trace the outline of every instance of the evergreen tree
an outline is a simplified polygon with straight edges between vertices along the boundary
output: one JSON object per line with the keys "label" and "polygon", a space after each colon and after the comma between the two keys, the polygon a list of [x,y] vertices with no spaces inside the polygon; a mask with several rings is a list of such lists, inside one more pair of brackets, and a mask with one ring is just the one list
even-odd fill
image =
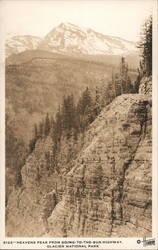
{"label": "evergreen tree", "polygon": [[[21,169],[25,162],[25,160],[28,154],[26,146],[23,140],[15,136],[15,128],[11,121],[10,120],[9,116],[6,116],[6,135],[5,140],[6,140],[5,144],[6,148],[6,168],[10,169],[13,175],[14,181],[14,186],[17,187],[21,186],[22,184]],[[8,189],[8,186],[6,186],[6,189]],[[6,179],[6,183],[7,185],[7,181]],[[9,183],[8,183],[9,185],[11,184]],[[7,191],[6,194],[7,196]]]}
{"label": "evergreen tree", "polygon": [[32,138],[29,143],[29,153],[32,153],[34,151],[36,142],[35,138]]}
{"label": "evergreen tree", "polygon": [[88,107],[92,106],[93,104],[93,103],[90,91],[88,87],[86,89],[82,94],[79,100],[77,105],[77,109],[80,115],[84,115],[87,108]]}
{"label": "evergreen tree", "polygon": [[81,131],[84,131],[87,126],[94,120],[94,105],[89,88],[87,87],[85,91],[83,93],[78,102],[77,106],[77,110],[79,117],[79,126]]}
{"label": "evergreen tree", "polygon": [[37,140],[39,135],[38,132],[37,124],[35,124],[34,127],[34,136],[35,140]]}
{"label": "evergreen tree", "polygon": [[44,132],[44,122],[42,120],[39,124],[39,126],[38,133],[40,138],[43,138]]}
{"label": "evergreen tree", "polygon": [[120,75],[123,77],[127,76],[128,68],[128,66],[126,62],[124,57],[121,58],[120,69]]}
{"label": "evergreen tree", "polygon": [[54,119],[53,122],[52,135],[54,142],[55,146],[56,145],[55,147],[58,147],[56,146],[60,143],[62,132],[62,119],[60,105],[59,107],[55,117],[55,121]]}
{"label": "evergreen tree", "polygon": [[151,75],[152,73],[152,16],[149,16],[149,17],[146,21],[143,28],[141,36],[141,39],[139,43],[138,48],[140,48],[141,52],[142,60],[144,71],[145,74],[147,75]]}
{"label": "evergreen tree", "polygon": [[96,87],[95,92],[95,98],[94,107],[94,111],[95,117],[98,116],[101,110],[100,97],[99,91],[98,87]]}
{"label": "evergreen tree", "polygon": [[[122,94],[129,93],[133,93],[134,90],[133,87],[131,80],[128,74],[128,65],[124,57],[121,58],[119,73],[112,74],[112,80],[113,90],[113,94],[109,94],[110,97],[110,102],[117,96],[121,95]],[[109,86],[108,93],[109,93],[110,87],[110,83]]]}
{"label": "evergreen tree", "polygon": [[117,95],[116,92],[116,84],[115,79],[114,70],[112,68],[112,84],[114,91],[114,99]]}
{"label": "evergreen tree", "polygon": [[141,81],[142,76],[140,71],[138,67],[138,75],[134,83],[134,92],[137,93],[139,92],[140,81]]}
{"label": "evergreen tree", "polygon": [[45,119],[44,130],[44,135],[47,136],[49,135],[50,129],[50,121],[48,113],[47,114]]}
{"label": "evergreen tree", "polygon": [[62,127],[68,139],[73,133],[74,129],[76,129],[76,108],[74,103],[74,99],[73,95],[69,95],[66,97],[64,97],[62,107]]}

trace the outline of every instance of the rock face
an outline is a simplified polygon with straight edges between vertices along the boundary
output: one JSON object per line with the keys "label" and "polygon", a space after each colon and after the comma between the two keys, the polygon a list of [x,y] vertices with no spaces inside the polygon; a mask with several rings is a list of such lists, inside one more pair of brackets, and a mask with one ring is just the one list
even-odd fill
{"label": "rock face", "polygon": [[152,80],[151,76],[149,77],[143,77],[140,83],[139,92],[141,94],[145,94],[152,95]]}
{"label": "rock face", "polygon": [[136,57],[138,53],[135,43],[118,37],[110,36],[99,33],[89,28],[82,27],[69,23],[62,23],[51,30],[46,36],[41,38],[40,37],[25,35],[27,36],[16,36],[6,39],[6,55],[7,57],[13,54],[16,54],[28,50],[36,49],[59,53],[73,54],[98,55],[113,55],[134,54]]}
{"label": "rock face", "polygon": [[14,190],[9,197],[8,203],[6,211],[6,235],[11,236],[28,236],[26,237],[40,236],[45,233],[45,229],[42,225],[43,199],[45,195],[54,189],[56,189],[56,184],[58,181],[58,187],[61,186],[62,180],[55,171],[52,176],[50,172],[50,167],[47,155],[51,158],[52,154],[52,141],[50,137],[45,140],[41,140],[37,142],[34,152],[27,159],[26,163],[22,169],[22,173],[23,187]]}
{"label": "rock face", "polygon": [[[22,170],[22,174],[24,187],[13,192],[8,202],[6,236],[25,236],[74,237],[147,237],[151,236],[151,216],[152,212],[151,195],[152,190],[151,155],[152,146],[151,135],[152,122],[151,111],[151,99],[150,95],[140,94],[126,94],[118,97],[102,111],[98,118],[93,122],[85,135],[83,146],[70,168],[67,165],[67,169],[72,169],[65,175],[64,179],[59,177],[57,173],[50,174],[48,164],[45,160],[45,154],[49,152],[51,156],[52,143],[48,136],[47,141],[41,141],[37,144],[34,152],[30,156]],[[41,226],[40,215],[43,195],[54,188],[57,181],[64,191],[48,220],[49,228],[49,233],[46,234],[45,230]]]}
{"label": "rock face", "polygon": [[151,103],[149,98],[144,95],[123,95],[119,97],[101,113],[97,120],[92,124],[91,129],[87,132],[86,142],[73,168],[67,175],[65,190],[62,201],[58,203],[49,220],[50,226],[50,236],[61,236],[106,237],[131,237],[151,235]]}
{"label": "rock face", "polygon": [[55,52],[59,52],[73,54],[99,55],[120,55],[132,53],[136,53],[137,51],[135,43],[117,37],[105,35],[99,33],[89,28],[82,27],[69,23],[62,23],[56,27],[47,34],[44,38],[39,45],[39,49]]}

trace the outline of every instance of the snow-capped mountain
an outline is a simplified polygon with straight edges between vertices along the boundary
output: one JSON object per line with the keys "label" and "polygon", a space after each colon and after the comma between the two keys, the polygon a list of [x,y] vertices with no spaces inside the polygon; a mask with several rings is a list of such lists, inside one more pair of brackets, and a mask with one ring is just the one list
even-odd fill
{"label": "snow-capped mountain", "polygon": [[24,51],[28,50],[32,50],[36,49],[41,41],[41,38],[34,36],[24,35],[26,36],[14,36],[6,40],[6,57],[10,56],[12,54],[17,54]]}
{"label": "snow-capped mountain", "polygon": [[28,36],[17,36],[7,40],[6,45],[6,55],[15,54],[27,50],[33,49],[37,49],[44,50],[57,53],[61,53],[73,55],[115,55],[130,54],[137,51],[135,43],[126,40],[121,38],[102,34],[95,31],[89,28],[82,28],[73,24],[69,23],[62,23],[56,27],[50,32],[42,39],[38,37]]}
{"label": "snow-capped mountain", "polygon": [[69,23],[62,23],[55,28],[49,33],[46,36],[41,42],[39,46],[40,49],[44,49],[53,52],[61,52],[74,54],[75,53],[79,54],[98,55],[119,55],[129,53],[136,51],[136,47],[134,42],[132,42],[116,37],[101,34],[89,28],[82,28],[73,24]]}

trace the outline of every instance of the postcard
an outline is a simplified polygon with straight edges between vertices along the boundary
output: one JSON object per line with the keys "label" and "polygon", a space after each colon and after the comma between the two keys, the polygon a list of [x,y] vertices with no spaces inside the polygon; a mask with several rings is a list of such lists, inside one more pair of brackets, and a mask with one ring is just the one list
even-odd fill
{"label": "postcard", "polygon": [[0,249],[127,249],[132,250],[143,249],[158,250],[158,197],[157,192],[158,184],[158,127],[158,111],[157,46],[158,42],[157,21],[157,0],[79,0],[73,1],[65,0],[0,0],[0,40],[1,44],[0,73],[0,133],[1,171],[0,218],[1,222],[0,237]]}

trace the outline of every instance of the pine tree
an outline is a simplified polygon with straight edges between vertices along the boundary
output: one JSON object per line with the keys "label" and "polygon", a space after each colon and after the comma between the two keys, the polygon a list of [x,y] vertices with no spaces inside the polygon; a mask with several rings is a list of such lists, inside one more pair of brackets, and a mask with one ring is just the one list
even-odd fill
{"label": "pine tree", "polygon": [[50,121],[48,113],[47,114],[45,119],[44,130],[44,135],[47,136],[49,135],[50,129]]}
{"label": "pine tree", "polygon": [[114,73],[114,70],[112,68],[112,78],[111,76],[112,80],[112,84],[114,91],[114,98],[117,96],[116,91],[116,85]]}
{"label": "pine tree", "polygon": [[[14,181],[13,185],[16,187],[18,187],[22,185],[21,169],[25,162],[26,156],[27,158],[28,152],[26,146],[23,140],[17,137],[16,136],[14,130],[15,132],[15,128],[13,125],[12,121],[11,121],[9,116],[6,116],[6,138],[5,136],[6,144],[5,142],[6,150],[6,167],[12,171]],[[11,184],[6,178],[6,185],[7,183],[6,190],[6,197],[8,194],[8,183],[9,185]]]}
{"label": "pine tree", "polygon": [[[110,103],[116,96],[118,96],[125,93],[133,93],[134,90],[133,87],[131,80],[128,74],[128,65],[124,57],[122,57],[121,60],[120,64],[119,73],[115,73],[115,76],[112,72],[112,78],[111,85],[109,84],[108,91],[110,99]],[[112,87],[110,86],[112,85]]]}
{"label": "pine tree", "polygon": [[74,99],[73,95],[69,95],[66,97],[64,97],[62,107],[62,113],[61,111],[62,117],[62,127],[68,139],[69,138],[70,138],[73,133],[74,129],[76,129],[76,108],[74,103]]}
{"label": "pine tree", "polygon": [[35,148],[36,141],[35,138],[32,138],[29,143],[29,153],[32,153]]}
{"label": "pine tree", "polygon": [[81,131],[83,132],[88,125],[93,121],[95,116],[94,113],[94,102],[93,102],[89,88],[87,87],[85,91],[82,94],[78,102],[77,106],[77,110],[79,117],[79,126]]}
{"label": "pine tree", "polygon": [[39,136],[38,131],[37,124],[35,124],[34,127],[34,137],[36,141],[38,138],[38,134]]}
{"label": "pine tree", "polygon": [[140,48],[141,52],[142,60],[144,71],[145,74],[147,75],[151,75],[152,73],[152,16],[149,16],[149,17],[146,21],[143,28],[141,36],[141,39],[139,43],[138,48]]}
{"label": "pine tree", "polygon": [[82,94],[78,102],[77,108],[79,113],[82,115],[84,114],[87,107],[88,105],[89,107],[93,105],[93,102],[89,88],[87,87],[86,89]]}
{"label": "pine tree", "polygon": [[39,137],[42,138],[43,138],[44,132],[44,121],[41,121],[39,124],[39,130],[38,128]]}
{"label": "pine tree", "polygon": [[32,153],[35,148],[36,143],[38,139],[38,131],[37,124],[35,124],[33,130],[33,134],[32,138],[29,143],[29,153]]}
{"label": "pine tree", "polygon": [[59,106],[58,110],[56,114],[54,126],[54,140],[56,144],[59,143],[60,143],[62,132],[62,118],[60,106]]}
{"label": "pine tree", "polygon": [[124,57],[121,58],[120,69],[120,74],[123,78],[124,77],[127,75],[128,70],[128,66],[126,62]]}
{"label": "pine tree", "polygon": [[100,98],[99,89],[100,88],[96,87],[95,92],[95,97],[94,108],[94,112],[95,116],[98,116],[101,110]]}

